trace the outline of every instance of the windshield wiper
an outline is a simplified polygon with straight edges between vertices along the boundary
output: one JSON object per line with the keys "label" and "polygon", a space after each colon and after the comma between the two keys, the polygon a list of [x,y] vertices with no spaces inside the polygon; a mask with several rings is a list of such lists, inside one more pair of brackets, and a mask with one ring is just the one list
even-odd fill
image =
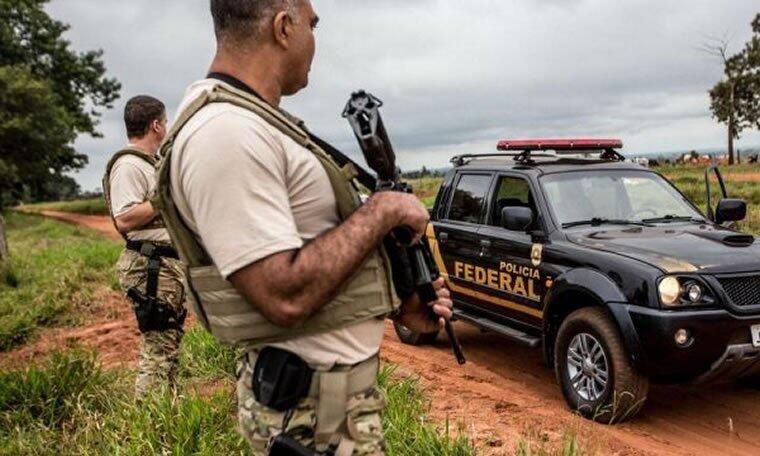
{"label": "windshield wiper", "polygon": [[681,216],[670,214],[662,217],[643,219],[642,222],[649,223],[667,223],[683,221],[704,222],[704,220],[690,216]]}
{"label": "windshield wiper", "polygon": [[604,224],[619,225],[625,225],[648,226],[646,227],[653,226],[644,221],[640,222],[631,220],[614,219],[598,218],[591,218],[593,219],[571,222],[562,224],[562,228],[568,228],[586,225],[599,226]]}

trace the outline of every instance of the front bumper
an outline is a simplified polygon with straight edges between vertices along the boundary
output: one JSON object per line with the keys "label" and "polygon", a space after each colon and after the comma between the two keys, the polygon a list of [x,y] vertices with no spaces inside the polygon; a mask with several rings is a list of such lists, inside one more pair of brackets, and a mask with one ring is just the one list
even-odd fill
{"label": "front bumper", "polygon": [[739,345],[730,345],[725,352],[718,360],[714,362],[710,369],[696,379],[696,383],[707,383],[746,377],[760,375],[760,348],[755,347],[751,344],[743,344]]}
{"label": "front bumper", "polygon": [[[647,308],[625,304],[611,304],[610,309],[615,316],[634,362],[638,369],[655,380],[669,382],[725,380],[753,374],[760,368],[760,350],[752,346],[750,326],[760,324],[760,315],[739,316],[722,309],[671,311]],[[676,344],[674,337],[678,329],[687,329],[693,337],[691,344],[682,348]]]}

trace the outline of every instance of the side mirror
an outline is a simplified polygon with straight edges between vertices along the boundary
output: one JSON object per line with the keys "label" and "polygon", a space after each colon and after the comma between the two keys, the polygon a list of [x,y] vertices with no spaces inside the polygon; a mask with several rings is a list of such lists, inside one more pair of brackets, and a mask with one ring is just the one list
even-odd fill
{"label": "side mirror", "polygon": [[506,229],[513,231],[526,231],[533,221],[533,212],[529,207],[515,206],[507,206],[502,209],[501,214],[501,226]]}
{"label": "side mirror", "polygon": [[740,221],[746,219],[747,209],[747,205],[745,201],[741,199],[733,199],[725,198],[720,200],[715,211],[715,222],[719,224],[726,222]]}

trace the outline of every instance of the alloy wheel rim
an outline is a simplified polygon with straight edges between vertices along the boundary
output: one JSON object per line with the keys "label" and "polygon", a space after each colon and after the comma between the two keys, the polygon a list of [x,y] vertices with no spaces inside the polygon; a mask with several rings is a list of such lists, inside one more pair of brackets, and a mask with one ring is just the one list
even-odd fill
{"label": "alloy wheel rim", "polygon": [[593,335],[586,333],[580,333],[574,337],[568,347],[567,354],[567,368],[571,387],[583,399],[589,401],[595,401],[601,398],[609,380],[609,367],[606,355],[601,344]]}

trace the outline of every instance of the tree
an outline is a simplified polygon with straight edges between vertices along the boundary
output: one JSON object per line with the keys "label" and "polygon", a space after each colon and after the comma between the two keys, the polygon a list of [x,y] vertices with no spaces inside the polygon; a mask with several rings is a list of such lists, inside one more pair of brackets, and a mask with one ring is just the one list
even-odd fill
{"label": "tree", "polygon": [[753,35],[742,51],[734,55],[729,56],[727,39],[716,40],[711,44],[703,46],[703,50],[721,59],[724,69],[724,79],[719,82],[710,90],[712,116],[727,126],[729,165],[735,162],[734,141],[739,138],[741,132],[750,128],[760,128],[760,13],[752,22]]}
{"label": "tree", "polygon": [[3,218],[0,213],[0,271],[3,267],[3,263],[7,260],[9,254],[7,244],[7,240],[5,232],[5,223]]}
{"label": "tree", "polygon": [[51,18],[43,9],[48,0],[0,0],[0,206],[19,197],[25,190],[34,200],[47,194],[51,184],[62,181],[63,173],[84,167],[87,163],[87,156],[76,153],[72,145],[78,134],[100,135],[96,129],[102,108],[108,109],[119,96],[120,85],[117,80],[105,76],[106,71],[102,59],[102,50],[77,53],[63,37],[69,26]]}
{"label": "tree", "polygon": [[63,173],[84,166],[87,157],[76,153],[72,145],[77,133],[71,128],[71,118],[66,109],[58,104],[56,95],[48,83],[37,81],[25,67],[0,67],[0,175],[0,192],[4,197],[2,202],[9,203],[19,199],[24,189],[29,189],[35,197],[40,197],[47,183],[59,179]]}

